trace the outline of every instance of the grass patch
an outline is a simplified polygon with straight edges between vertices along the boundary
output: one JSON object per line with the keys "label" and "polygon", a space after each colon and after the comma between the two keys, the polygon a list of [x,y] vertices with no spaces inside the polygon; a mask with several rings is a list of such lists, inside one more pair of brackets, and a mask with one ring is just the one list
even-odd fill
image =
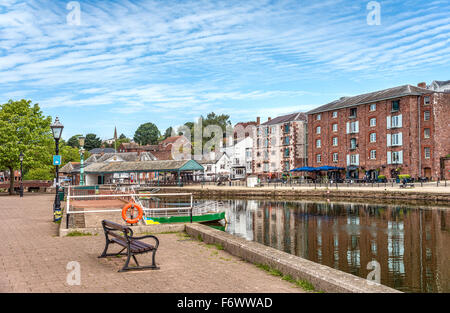
{"label": "grass patch", "polygon": [[265,264],[256,264],[257,267],[265,271],[274,276],[282,277],[283,276],[282,272],[269,266]]}
{"label": "grass patch", "polygon": [[85,236],[92,236],[92,234],[90,233],[85,233],[77,231],[71,231],[73,232],[69,232],[66,236],[70,237]]}
{"label": "grass patch", "polygon": [[158,233],[160,234],[176,234],[181,232],[178,231],[167,231],[163,232]]}
{"label": "grass patch", "polygon": [[274,276],[280,277],[284,280],[294,284],[298,287],[302,288],[306,291],[316,291],[314,285],[311,283],[305,280],[295,279],[291,276],[289,275],[285,275],[280,271],[268,265],[264,264],[255,264],[257,267],[265,271]]}
{"label": "grass patch", "polygon": [[281,278],[284,280],[294,284],[303,289],[307,291],[316,291],[314,285],[311,283],[305,280],[297,280],[293,278],[289,275],[285,275]]}
{"label": "grass patch", "polygon": [[198,241],[203,242],[203,239],[201,235],[199,234],[197,237]]}
{"label": "grass patch", "polygon": [[224,247],[220,244],[206,244],[206,247],[211,248],[215,247],[217,250],[224,250]]}

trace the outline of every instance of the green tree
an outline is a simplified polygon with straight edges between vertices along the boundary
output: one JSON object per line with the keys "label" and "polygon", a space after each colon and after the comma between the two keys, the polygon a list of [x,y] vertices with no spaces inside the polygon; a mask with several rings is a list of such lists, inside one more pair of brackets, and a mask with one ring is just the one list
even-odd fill
{"label": "green tree", "polygon": [[[60,148],[60,152],[62,160],[62,164],[64,165],[68,163],[69,162],[80,162],[80,153],[78,148],[71,147],[71,146],[66,145],[61,147]],[[86,149],[83,155],[85,161],[90,155],[90,154]]]}
{"label": "green tree", "polygon": [[79,137],[83,135],[78,134],[76,135],[75,135],[71,137],[70,138],[67,142],[67,146],[68,145],[72,147],[78,148],[80,147],[79,144]]}
{"label": "green tree", "polygon": [[46,168],[45,164],[49,162],[51,153],[48,149],[53,141],[50,128],[51,121],[51,117],[43,115],[38,104],[32,104],[31,100],[23,100],[17,101],[9,100],[7,103],[0,105],[0,168],[6,168],[11,172],[10,194],[13,194],[14,188],[14,170],[20,168],[20,163],[19,156],[21,151],[24,156],[23,164],[24,172],[28,169],[39,168]]}
{"label": "green tree", "polygon": [[149,144],[153,145],[158,143],[158,140],[161,135],[156,125],[150,122],[140,125],[136,131],[133,138],[135,142],[140,144],[141,145],[149,145]]}
{"label": "green tree", "polygon": [[[214,134],[210,136],[204,136],[205,132],[204,131],[206,127],[212,125],[216,125],[220,127],[224,133],[231,127],[231,121],[229,120],[230,116],[225,114],[217,115],[213,112],[207,114],[205,119],[202,115],[200,118],[202,121],[202,138],[201,142],[195,142],[194,130],[198,123],[199,122],[187,122],[183,125],[188,127],[190,131],[191,137],[192,151],[194,152],[196,146],[204,147],[207,142],[213,138]],[[182,133],[180,127],[177,132],[180,136]]]}
{"label": "green tree", "polygon": [[102,144],[102,140],[92,133],[90,133],[86,135],[84,148],[88,151],[89,151],[95,148],[100,148]]}

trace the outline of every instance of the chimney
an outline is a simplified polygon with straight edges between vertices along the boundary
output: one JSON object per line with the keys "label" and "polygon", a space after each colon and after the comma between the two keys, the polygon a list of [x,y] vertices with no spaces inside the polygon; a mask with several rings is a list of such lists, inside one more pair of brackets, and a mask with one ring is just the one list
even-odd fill
{"label": "chimney", "polygon": [[422,82],[417,85],[417,86],[421,88],[425,88],[426,90],[427,87],[426,82]]}
{"label": "chimney", "polygon": [[271,117],[268,117],[268,121],[272,120],[271,119]]}
{"label": "chimney", "polygon": [[259,125],[260,125],[260,117],[257,117],[256,120],[256,124]]}

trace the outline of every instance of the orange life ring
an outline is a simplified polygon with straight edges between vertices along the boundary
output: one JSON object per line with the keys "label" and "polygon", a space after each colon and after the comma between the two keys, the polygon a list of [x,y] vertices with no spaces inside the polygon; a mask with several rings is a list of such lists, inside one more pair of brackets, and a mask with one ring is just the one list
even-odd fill
{"label": "orange life ring", "polygon": [[[130,202],[123,207],[122,212],[122,217],[127,223],[134,224],[138,222],[143,216],[143,211],[142,207],[138,204],[134,202]],[[126,216],[126,212],[131,208],[137,208],[138,212],[138,216],[135,218],[131,219]]]}

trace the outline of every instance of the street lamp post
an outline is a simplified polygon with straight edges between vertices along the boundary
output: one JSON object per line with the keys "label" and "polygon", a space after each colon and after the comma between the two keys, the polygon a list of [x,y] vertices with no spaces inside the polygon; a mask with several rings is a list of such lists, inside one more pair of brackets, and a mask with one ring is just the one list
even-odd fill
{"label": "street lamp post", "polygon": [[81,186],[85,185],[84,172],[84,151],[85,153],[84,147],[85,141],[85,137],[81,136],[77,139],[79,139],[80,151],[79,149],[80,157],[80,184]]}
{"label": "street lamp post", "polygon": [[[61,218],[61,212],[59,194],[59,165],[55,165],[56,167],[56,193],[54,205],[54,221],[59,221]],[[54,123],[50,125],[53,135],[55,141],[56,151],[56,156],[60,155],[59,154],[59,141],[61,137],[62,131],[64,127],[60,122],[58,117],[57,116]]]}
{"label": "street lamp post", "polygon": [[21,166],[20,167],[21,172],[20,185],[20,197],[23,197],[23,158],[24,156],[22,152],[21,151],[19,157]]}

